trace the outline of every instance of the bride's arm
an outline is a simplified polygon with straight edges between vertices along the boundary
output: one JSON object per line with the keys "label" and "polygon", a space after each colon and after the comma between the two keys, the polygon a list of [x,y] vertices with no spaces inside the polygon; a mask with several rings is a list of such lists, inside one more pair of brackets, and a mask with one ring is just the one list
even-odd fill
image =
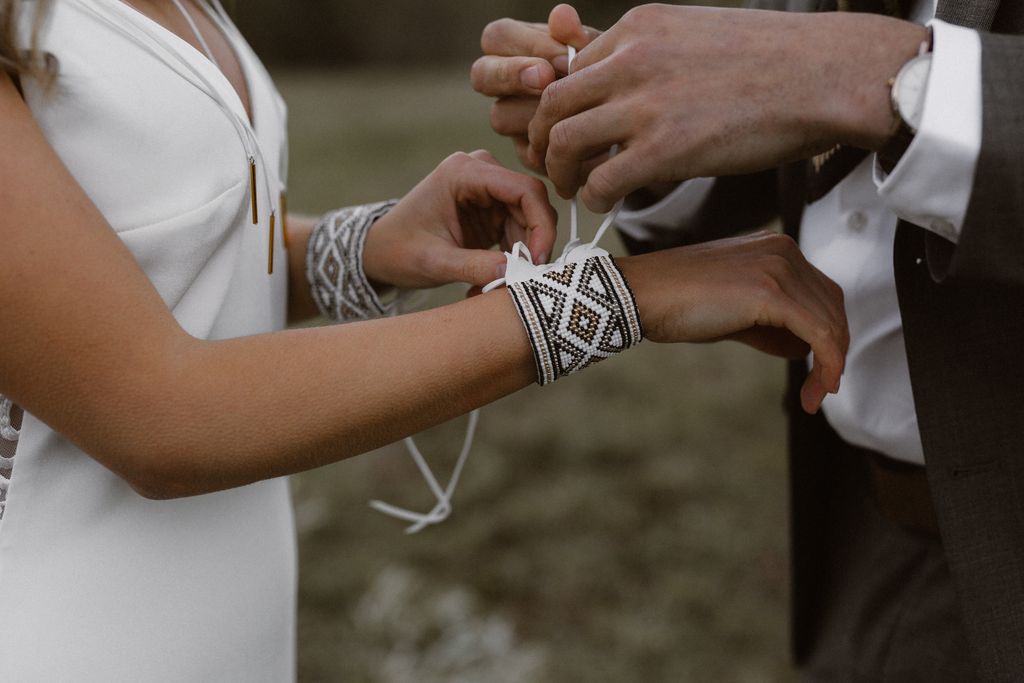
{"label": "bride's arm", "polygon": [[128,251],[47,144],[6,77],[0,75],[0,136],[5,152],[0,159],[0,303],[3,337],[0,347],[0,390],[150,497],[165,497],[203,493],[302,470],[360,453],[455,416],[528,384],[533,376],[531,352],[509,296],[500,292],[436,311],[390,319],[213,342],[195,339],[182,330]]}
{"label": "bride's arm", "polygon": [[313,299],[306,275],[306,254],[308,241],[318,221],[315,217],[291,212],[287,218],[288,223],[289,245],[287,253],[289,269],[288,274],[288,320],[292,325],[317,316],[319,312]]}
{"label": "bride's arm", "polygon": [[[0,248],[0,310],[4,334],[0,349],[0,391],[61,433],[148,497],[161,498],[200,494],[299,471],[361,453],[499,398],[531,382],[536,375],[528,339],[507,293],[496,292],[436,310],[390,319],[275,333],[217,342],[193,339],[179,326],[128,250],[51,150],[7,78],[0,76]],[[845,350],[845,324],[836,295],[783,238],[757,236],[696,252],[676,250],[622,262],[623,270],[635,289],[648,336],[656,340],[712,340],[763,325],[786,327],[811,343],[819,360],[809,383],[808,407],[816,408],[825,390],[837,387]]]}
{"label": "bride's arm", "polygon": [[[548,199],[547,189],[541,180],[505,169],[488,151],[480,150],[470,153],[454,153],[375,222],[368,233],[362,254],[362,266],[370,282],[377,288],[421,289],[456,282],[482,287],[504,274],[505,255],[490,248],[499,243],[507,251],[517,240],[525,243],[538,264],[546,261],[555,242],[557,215]],[[289,322],[298,322],[318,314],[306,273],[307,245],[320,219],[291,215],[289,227]]]}

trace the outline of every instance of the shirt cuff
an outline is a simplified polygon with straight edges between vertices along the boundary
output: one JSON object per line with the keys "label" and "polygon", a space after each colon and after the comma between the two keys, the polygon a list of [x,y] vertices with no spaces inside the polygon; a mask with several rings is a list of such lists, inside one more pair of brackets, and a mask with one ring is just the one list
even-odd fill
{"label": "shirt cuff", "polygon": [[638,241],[649,241],[659,232],[682,230],[694,219],[707,197],[714,183],[714,178],[695,178],[682,183],[662,199],[648,207],[632,209],[627,206],[618,215],[615,225],[621,232]]}
{"label": "shirt cuff", "polygon": [[880,199],[900,218],[927,229],[954,243],[959,240],[972,191],[975,171],[981,147],[983,106],[981,82],[981,41],[977,31],[933,19],[934,50],[920,129],[895,168],[887,176],[875,158],[874,176]]}

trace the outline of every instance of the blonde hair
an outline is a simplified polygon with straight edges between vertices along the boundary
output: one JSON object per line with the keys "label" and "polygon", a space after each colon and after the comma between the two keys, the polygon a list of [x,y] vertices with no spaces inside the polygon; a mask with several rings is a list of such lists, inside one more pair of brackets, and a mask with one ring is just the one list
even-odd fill
{"label": "blonde hair", "polygon": [[[51,0],[36,0],[31,3],[26,3],[22,0],[0,0],[0,69],[17,80],[24,76],[30,76],[38,79],[45,84],[50,84],[56,75],[56,61],[53,56],[42,52],[38,45],[38,35],[50,8]],[[29,43],[26,47],[19,44],[20,15],[24,4],[30,4],[34,6]]]}

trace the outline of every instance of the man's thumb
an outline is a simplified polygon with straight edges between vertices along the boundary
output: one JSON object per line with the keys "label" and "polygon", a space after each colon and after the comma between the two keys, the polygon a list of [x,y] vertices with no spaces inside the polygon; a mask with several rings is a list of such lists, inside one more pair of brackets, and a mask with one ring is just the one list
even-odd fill
{"label": "man's thumb", "polygon": [[577,10],[569,4],[559,4],[549,14],[549,31],[552,38],[558,42],[567,45],[571,45],[580,51],[592,40],[593,35],[583,27]]}

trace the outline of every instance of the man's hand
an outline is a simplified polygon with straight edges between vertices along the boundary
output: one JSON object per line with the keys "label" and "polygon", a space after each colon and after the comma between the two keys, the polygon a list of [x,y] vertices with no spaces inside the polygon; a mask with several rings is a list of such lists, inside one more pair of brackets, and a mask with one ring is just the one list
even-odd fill
{"label": "man's hand", "polygon": [[489,24],[482,33],[481,44],[484,55],[473,64],[471,75],[473,88],[485,96],[498,98],[491,111],[491,124],[495,131],[512,139],[521,162],[533,170],[543,173],[544,165],[529,158],[527,131],[545,88],[568,71],[567,44],[580,50],[599,35],[599,31],[583,26],[574,8],[561,4],[552,10],[548,24],[523,22],[510,19],[500,19]]}
{"label": "man's hand", "polygon": [[850,340],[842,290],[805,259],[792,239],[769,232],[616,259],[636,296],[646,337],[655,342],[711,342],[727,339],[739,341],[770,354],[792,358],[804,358],[810,350],[814,355],[813,366],[801,390],[801,403],[807,412],[816,412],[827,393],[838,391]]}
{"label": "man's hand", "polygon": [[[925,27],[878,15],[846,13],[809,14],[652,5],[634,8],[580,53],[569,76],[549,84],[529,128],[529,161],[544,165],[561,196],[570,197],[583,185],[582,199],[594,212],[605,212],[624,195],[652,183],[752,172],[825,151],[839,142],[877,151],[895,130],[887,82],[928,37]],[[593,165],[614,143],[622,150],[615,158]]]}

